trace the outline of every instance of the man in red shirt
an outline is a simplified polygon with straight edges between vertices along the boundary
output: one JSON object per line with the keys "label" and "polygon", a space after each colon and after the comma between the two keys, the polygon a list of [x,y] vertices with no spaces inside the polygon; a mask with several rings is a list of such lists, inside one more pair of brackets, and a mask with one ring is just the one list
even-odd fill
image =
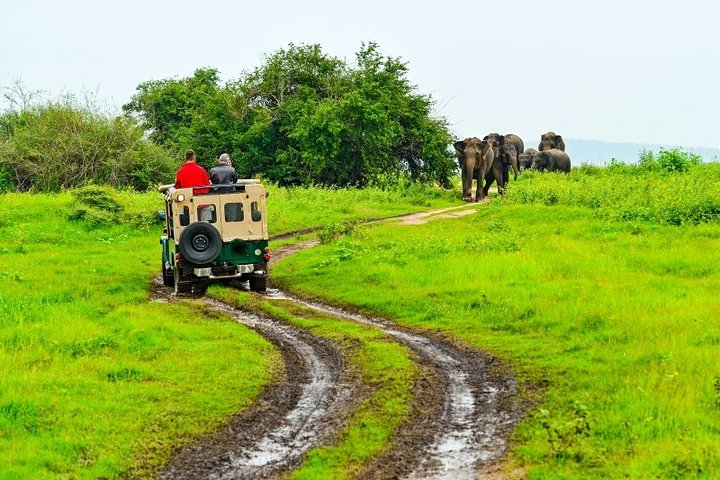
{"label": "man in red shirt", "polygon": [[[187,150],[185,154],[185,162],[177,172],[176,177],[175,188],[185,188],[210,185],[210,180],[208,175],[204,168],[197,164],[194,150]],[[209,192],[209,189],[195,189],[194,194],[205,194]]]}

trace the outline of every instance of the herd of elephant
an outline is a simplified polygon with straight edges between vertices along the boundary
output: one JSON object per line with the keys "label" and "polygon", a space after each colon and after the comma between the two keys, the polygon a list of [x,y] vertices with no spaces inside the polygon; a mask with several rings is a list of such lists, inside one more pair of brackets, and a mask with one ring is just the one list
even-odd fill
{"label": "herd of elephant", "polygon": [[[482,201],[487,195],[492,182],[497,182],[499,194],[503,194],[509,179],[509,167],[513,168],[515,180],[522,169],[534,169],[542,171],[559,171],[567,173],[571,168],[570,158],[565,152],[565,145],[561,136],[551,131],[541,135],[541,140],[537,150],[530,148],[525,151],[523,140],[515,134],[502,135],[495,133],[488,134],[481,140],[476,137],[467,138],[454,143],[459,165],[462,175],[463,199],[467,201],[472,201],[471,191],[473,179],[477,179],[477,188],[475,198],[475,202]],[[483,188],[483,179],[485,183]]]}

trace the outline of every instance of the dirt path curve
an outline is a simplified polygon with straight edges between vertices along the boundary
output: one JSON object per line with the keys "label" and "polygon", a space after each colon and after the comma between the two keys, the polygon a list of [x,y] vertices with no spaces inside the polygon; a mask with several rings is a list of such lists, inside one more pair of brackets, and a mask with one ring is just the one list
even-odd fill
{"label": "dirt path curve", "polygon": [[[425,398],[424,412],[413,412],[410,423],[404,426],[406,431],[401,432],[391,451],[375,462],[368,474],[369,478],[397,478],[424,479],[428,478],[473,479],[478,471],[499,458],[505,452],[507,434],[520,417],[521,409],[516,399],[517,387],[513,377],[501,368],[494,368],[495,359],[476,351],[465,349],[427,333],[403,328],[381,319],[368,317],[327,305],[303,299],[272,289],[267,298],[289,300],[326,314],[378,328],[416,353],[420,363],[431,368],[427,374],[439,377],[442,392],[432,392],[431,406]],[[434,409],[434,418],[424,418],[415,414],[426,413]],[[433,432],[428,439],[427,431]]]}
{"label": "dirt path curve", "polygon": [[[404,328],[382,319],[368,317],[335,307],[300,298],[276,289],[269,289],[267,300],[288,300],[334,317],[375,327],[411,349],[422,373],[415,387],[413,411],[407,424],[395,435],[391,449],[373,462],[361,476],[368,478],[395,478],[418,479],[436,478],[473,479],[494,464],[505,451],[507,435],[522,415],[513,377],[490,356],[478,351],[462,347],[430,333]],[[159,475],[160,479],[179,478],[233,479],[277,477],[297,466],[306,452],[330,438],[341,429],[344,420],[360,399],[356,399],[357,380],[350,377],[338,352],[327,342],[282,322],[248,313],[215,300],[204,299],[212,308],[228,313],[238,321],[256,330],[275,344],[282,354],[285,374],[281,380],[267,387],[256,403],[246,411],[230,420],[222,430],[183,449]],[[402,224],[415,224],[476,212],[473,204],[395,218]],[[273,263],[297,251],[318,245],[315,239],[273,250]],[[162,301],[176,300],[157,278],[153,296]]]}
{"label": "dirt path curve", "polygon": [[[206,297],[205,302],[212,308],[230,315],[237,321],[252,328],[272,342],[281,353],[285,372],[279,381],[268,386],[254,405],[241,414],[232,418],[221,430],[199,440],[179,452],[156,478],[162,479],[250,479],[274,477],[297,466],[303,454],[330,437],[341,426],[345,413],[359,400],[354,397],[356,381],[348,376],[343,358],[327,341],[313,336],[304,331],[278,321],[249,313]],[[154,299],[158,301],[172,301],[176,300],[166,287],[162,286],[161,279],[157,277],[154,287]]]}

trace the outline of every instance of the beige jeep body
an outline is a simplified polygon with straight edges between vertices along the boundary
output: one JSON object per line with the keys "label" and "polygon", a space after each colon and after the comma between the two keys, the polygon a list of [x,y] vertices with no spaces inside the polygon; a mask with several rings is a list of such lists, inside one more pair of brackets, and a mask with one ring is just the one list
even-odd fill
{"label": "beige jeep body", "polygon": [[165,234],[160,240],[163,247],[163,278],[165,285],[175,286],[176,293],[203,292],[209,280],[237,279],[250,281],[251,290],[265,291],[267,279],[267,262],[269,258],[266,206],[267,190],[256,180],[248,179],[229,185],[218,185],[177,189],[170,185],[160,186],[158,190],[164,194],[166,223]]}

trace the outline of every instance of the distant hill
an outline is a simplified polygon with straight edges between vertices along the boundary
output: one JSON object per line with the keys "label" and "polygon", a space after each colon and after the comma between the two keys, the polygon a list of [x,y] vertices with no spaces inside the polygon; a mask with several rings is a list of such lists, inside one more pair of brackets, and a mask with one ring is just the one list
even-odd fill
{"label": "distant hill", "polygon": [[625,163],[637,163],[640,150],[649,150],[657,152],[662,148],[668,149],[679,148],[685,151],[700,155],[707,161],[718,161],[720,157],[720,149],[705,147],[687,147],[675,145],[620,143],[590,140],[572,139],[565,139],[566,149],[575,167],[585,163],[596,165],[603,165],[607,163],[613,158]]}

